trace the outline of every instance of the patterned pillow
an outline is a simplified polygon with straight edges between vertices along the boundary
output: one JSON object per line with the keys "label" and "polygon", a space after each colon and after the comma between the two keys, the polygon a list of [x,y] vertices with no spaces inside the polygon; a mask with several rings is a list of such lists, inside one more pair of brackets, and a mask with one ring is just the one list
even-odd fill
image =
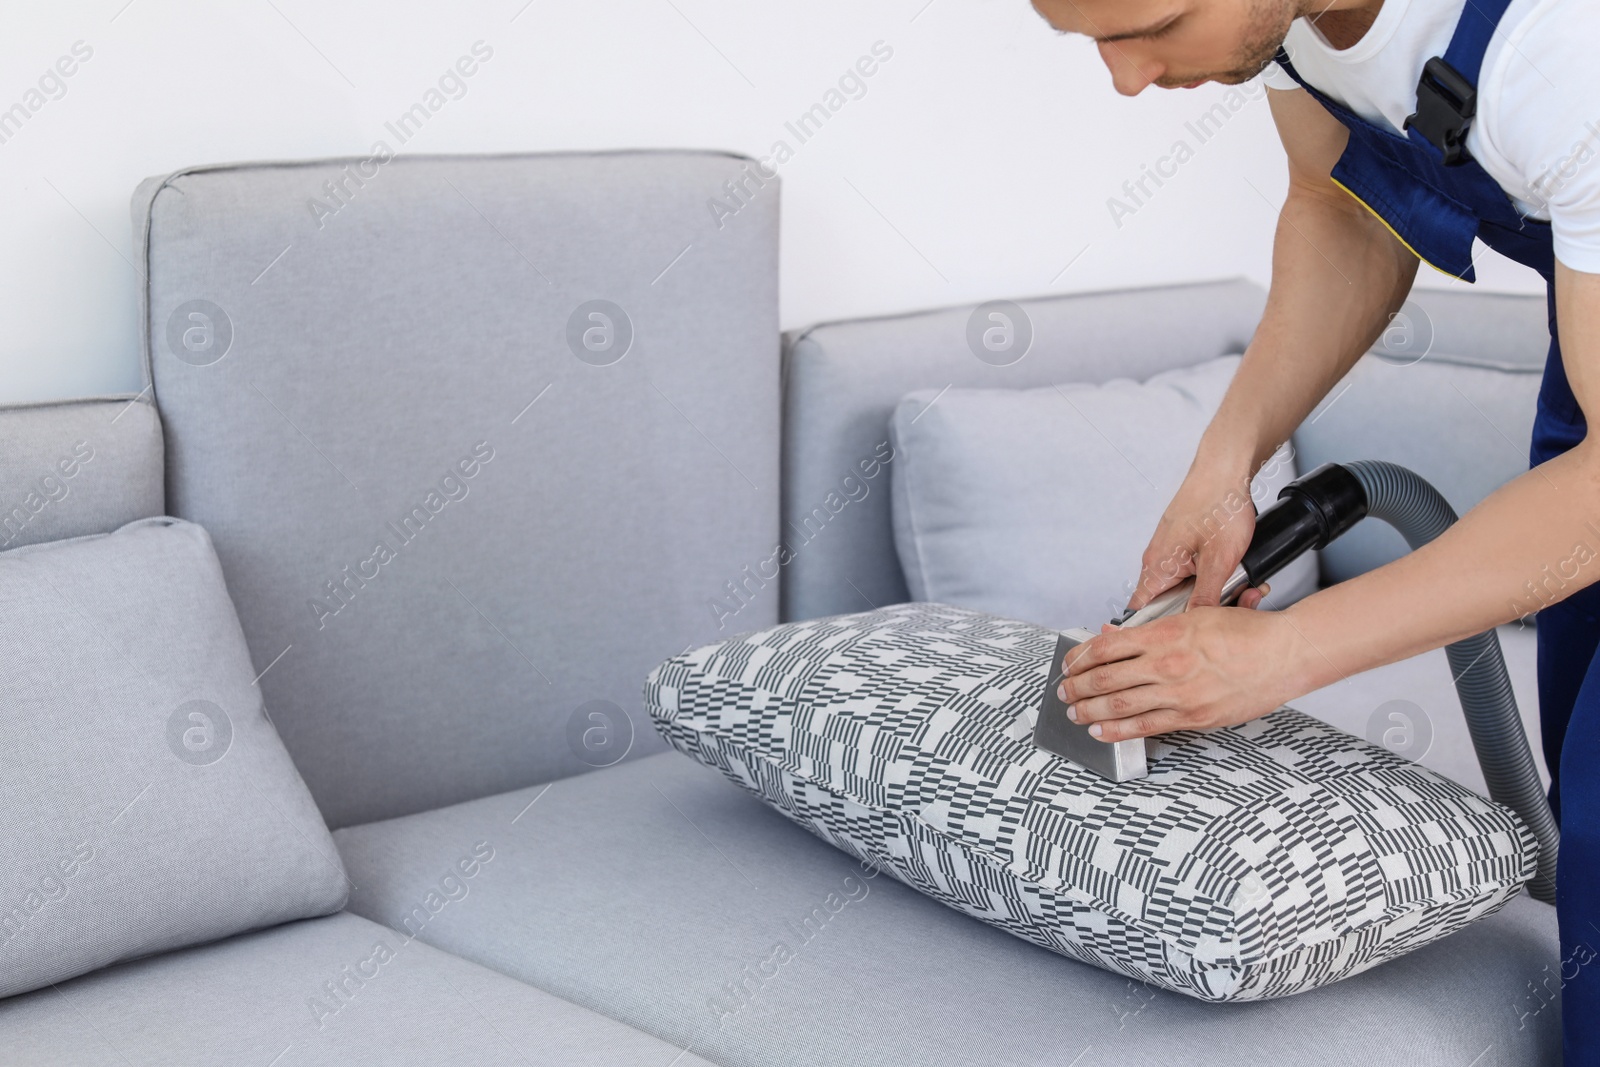
{"label": "patterned pillow", "polygon": [[952,907],[1063,955],[1207,1001],[1259,1001],[1329,984],[1444,936],[1506,905],[1534,871],[1537,844],[1513,813],[1444,778],[1288,707],[1238,727],[1170,734],[1152,742],[1149,777],[1115,784],[1032,745],[1030,732],[1056,642],[1054,631],[946,605],[918,603],[779,626],[681,653],[655,668],[645,684],[645,704],[669,743],[726,775],[820,837]]}

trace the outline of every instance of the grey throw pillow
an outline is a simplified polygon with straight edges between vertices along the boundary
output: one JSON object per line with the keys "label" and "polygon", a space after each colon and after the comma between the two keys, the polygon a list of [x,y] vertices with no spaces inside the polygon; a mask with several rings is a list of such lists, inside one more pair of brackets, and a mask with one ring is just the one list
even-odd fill
{"label": "grey throw pillow", "polygon": [[327,828],[266,715],[251,660],[208,535],[198,526],[167,517],[134,521],[115,532],[0,552],[0,646],[6,658],[0,680],[0,855],[0,997],[38,988],[109,964],[343,908],[348,882]]}
{"label": "grey throw pillow", "polygon": [[[895,409],[889,426],[896,457],[892,472],[892,518],[896,546],[912,599],[959,605],[1058,628],[1092,628],[1122,613],[1138,579],[1141,555],[1179,485],[1241,359],[1235,354],[1159,374],[1142,383],[1122,378],[1101,384],[1070,383],[1029,389],[956,388],[910,392]],[[1316,553],[1306,553],[1273,579],[1267,607],[1285,606],[1317,589]],[[1262,467],[1251,488],[1258,511],[1272,504],[1280,488],[1297,475],[1292,449],[1285,447]],[[1218,515],[1250,506],[1237,499],[1218,502]]]}

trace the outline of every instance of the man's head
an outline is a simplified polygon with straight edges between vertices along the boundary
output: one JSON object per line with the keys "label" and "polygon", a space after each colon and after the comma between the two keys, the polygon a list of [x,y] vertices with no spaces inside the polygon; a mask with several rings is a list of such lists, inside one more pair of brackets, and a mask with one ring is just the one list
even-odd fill
{"label": "man's head", "polygon": [[[1284,40],[1293,19],[1303,13],[1304,0],[1032,0],[1036,11],[1059,32],[1081,34],[1094,38],[1119,92],[1133,96],[1151,84],[1164,88],[1186,87],[1210,81],[1236,85],[1255,76],[1269,63]],[[1334,5],[1319,2],[1317,10]]]}

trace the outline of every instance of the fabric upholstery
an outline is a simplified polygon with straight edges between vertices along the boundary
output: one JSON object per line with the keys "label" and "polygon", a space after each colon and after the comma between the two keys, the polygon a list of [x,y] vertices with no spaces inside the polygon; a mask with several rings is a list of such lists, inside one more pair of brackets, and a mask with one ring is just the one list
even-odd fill
{"label": "fabric upholstery", "polygon": [[134,520],[164,513],[162,430],[153,404],[134,397],[106,398],[0,407],[0,551],[35,543],[108,532]]}
{"label": "fabric upholstery", "polygon": [[[1066,383],[1037,388],[917,390],[902,400],[891,417],[893,522],[897,552],[912,599],[958,605],[1060,629],[1099,624],[1120,615],[1135,591],[1143,550],[1193,461],[1195,450],[1240,361],[1236,355],[1158,373],[1143,383],[1119,378],[1102,384]],[[1240,513],[1246,516],[1274,504],[1279,490],[1296,476],[1291,449],[1284,448],[1257,472],[1250,493],[1218,498],[1212,515],[1218,527]],[[1308,551],[1271,579],[1268,606],[1286,606],[1317,589],[1317,553]]]}
{"label": "fabric upholstery", "polygon": [[[167,431],[169,508],[211,530],[250,644],[277,727],[331,825],[410,812],[577,772],[661,747],[639,709],[638,680],[666,654],[719,635],[719,605],[740,604],[730,584],[771,551],[777,524],[778,333],[776,311],[776,187],[753,196],[735,217],[718,220],[705,206],[747,161],[713,152],[623,152],[243,165],[186,171],[146,183],[138,197],[148,265],[145,345]],[[771,594],[737,613],[741,626],[776,620]]]}
{"label": "fabric upholstery", "polygon": [[1055,630],[946,605],[909,603],[866,613],[793,623],[682,653],[658,666],[646,683],[646,706],[672,746],[713,767],[822,838],[959,910],[1066,956],[1208,1001],[1268,999],[1327,985],[1441,937],[1503,906],[1532,874],[1537,851],[1532,835],[1512,813],[1411,763],[1287,707],[1237,726],[1150,738],[1148,777],[1118,783],[1033,745],[1033,725],[1054,664]]}
{"label": "fabric upholstery", "polygon": [[1065,959],[956,912],[860,865],[693,760],[671,752],[587,775],[421,815],[343,830],[334,835],[355,880],[351,909],[399,928],[418,900],[472,840],[493,840],[498,856],[460,907],[447,907],[420,930],[423,939],[642,1028],[727,1067],[941,1067],[1116,1064],[1131,1067],[1362,1064],[1368,1067],[1467,1064],[1491,1046],[1496,1065],[1544,1064],[1559,1056],[1558,956],[1554,909],[1520,895],[1501,911],[1450,937],[1333,986],[1269,1003],[1207,1004]]}
{"label": "fabric upholstery", "polygon": [[0,645],[7,659],[0,680],[0,809],[6,813],[0,885],[0,997],[41,987],[112,963],[341,908],[346,896],[346,875],[321,818],[265,713],[252,664],[205,531],[176,519],[139,520],[113,533],[15,549],[0,556]]}
{"label": "fabric upholstery", "polygon": [[[1394,361],[1373,353],[1363,357],[1292,436],[1299,463],[1306,471],[1322,463],[1369,459],[1394,461],[1417,472],[1438,489],[1461,515],[1501,485],[1528,470],[1528,450],[1540,381],[1539,368],[1507,369],[1469,364],[1449,355],[1435,353],[1417,362]],[[1321,551],[1324,583],[1341,581],[1401,557],[1409,551],[1402,537],[1384,522],[1365,520]]]}
{"label": "fabric upholstery", "polygon": [[[1233,281],[1024,300],[998,310],[981,304],[820,325],[787,336],[784,398],[783,535],[792,560],[783,566],[784,619],[794,620],[863,610],[910,599],[895,556],[887,480],[866,476],[861,465],[885,459],[888,421],[895,405],[909,391],[950,387],[1031,388],[1062,382],[1102,382],[1119,376],[1140,380],[1162,371],[1245,349],[1264,305],[1264,291],[1248,281]],[[983,338],[1006,322],[990,317],[999,312],[1013,320],[1010,351],[989,352]]]}
{"label": "fabric upholstery", "polygon": [[1375,344],[1373,351],[1402,363],[1437,358],[1450,362],[1516,372],[1542,370],[1549,345],[1549,306],[1544,294],[1520,295],[1477,291],[1457,286],[1449,289],[1416,287]]}
{"label": "fabric upholstery", "polygon": [[128,1067],[132,1064],[201,1067],[227,1063],[263,1067],[345,1067],[352,1064],[380,1064],[386,1067],[476,1067],[535,1064],[569,1067],[707,1067],[706,1061],[604,1017],[345,913],[287,925],[110,969],[46,990],[0,1002],[0,1023],[7,1067]]}

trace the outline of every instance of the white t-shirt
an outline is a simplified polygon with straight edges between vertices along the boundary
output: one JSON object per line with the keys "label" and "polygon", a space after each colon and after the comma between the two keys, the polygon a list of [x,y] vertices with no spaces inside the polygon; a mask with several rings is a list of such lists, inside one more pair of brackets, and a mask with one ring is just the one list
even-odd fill
{"label": "white t-shirt", "polygon": [[[1468,151],[1529,217],[1551,221],[1556,258],[1574,270],[1600,274],[1600,55],[1600,4],[1592,0],[1512,0],[1488,46],[1479,80],[1477,114],[1466,139]],[[1417,82],[1428,58],[1445,53],[1466,0],[1385,0],[1373,25],[1356,45],[1338,52],[1304,19],[1295,20],[1284,45],[1299,74],[1322,92],[1368,120],[1399,132],[1407,116],[1415,111]],[[1269,89],[1294,89],[1300,86],[1274,63],[1265,76]]]}

